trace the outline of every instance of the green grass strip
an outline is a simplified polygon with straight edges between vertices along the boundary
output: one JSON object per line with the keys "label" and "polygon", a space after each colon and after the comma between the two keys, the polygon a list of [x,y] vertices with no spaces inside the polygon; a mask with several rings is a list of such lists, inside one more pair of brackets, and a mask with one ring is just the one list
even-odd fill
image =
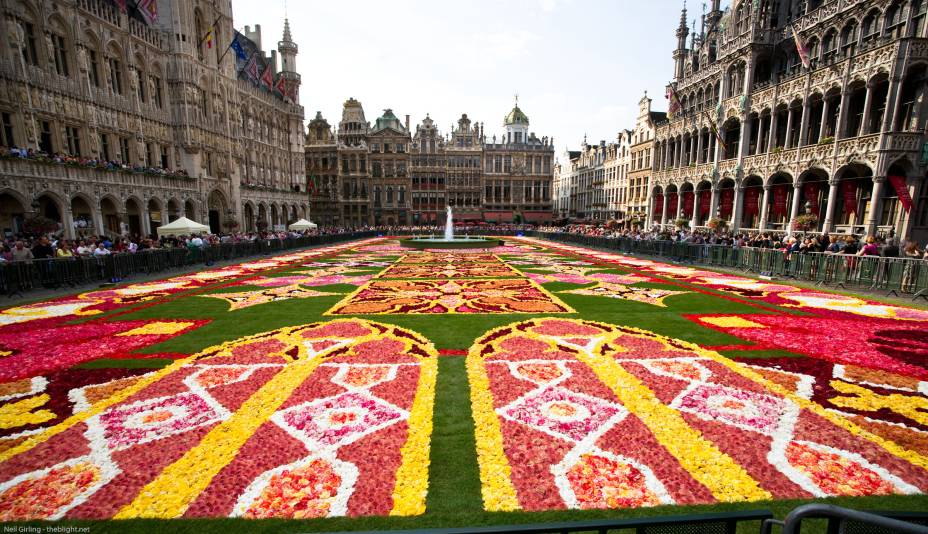
{"label": "green grass strip", "polygon": [[73,367],[83,369],[106,369],[110,368],[141,369],[145,368],[158,369],[163,368],[174,362],[174,360],[166,358],[119,359],[101,358],[79,364]]}

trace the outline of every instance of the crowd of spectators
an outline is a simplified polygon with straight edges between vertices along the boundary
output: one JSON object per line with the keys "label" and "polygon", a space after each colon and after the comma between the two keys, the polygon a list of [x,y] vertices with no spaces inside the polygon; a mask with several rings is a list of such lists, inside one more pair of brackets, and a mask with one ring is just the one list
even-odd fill
{"label": "crowd of spectators", "polygon": [[47,163],[92,168],[100,170],[129,172],[168,176],[181,177],[188,176],[186,170],[171,170],[161,167],[135,164],[130,165],[117,160],[108,160],[71,155],[57,152],[49,154],[44,151],[24,148],[0,146],[0,159],[18,158]]}
{"label": "crowd of spectators", "polygon": [[852,235],[805,232],[795,232],[791,234],[772,232],[735,233],[705,229],[669,229],[656,227],[650,230],[616,228],[599,224],[568,224],[570,225],[538,227],[538,231],[554,233],[568,233],[613,239],[620,238],[639,240],[659,240],[698,244],[707,244],[734,247],[754,247],[780,250],[787,254],[820,252],[829,254],[864,255],[918,259],[928,259],[928,247],[922,248],[916,241],[908,240],[901,241],[893,236],[867,236],[862,239]]}
{"label": "crowd of spectators", "polygon": [[302,237],[309,232],[282,232],[244,232],[219,235],[206,233],[186,236],[172,236],[158,237],[154,235],[146,237],[137,235],[111,238],[107,236],[89,236],[71,240],[51,235],[32,237],[22,235],[8,236],[0,244],[0,262],[23,261],[41,259],[85,257],[99,257],[122,253],[136,253],[154,249],[173,248],[183,248],[201,251],[223,243],[249,242],[261,239],[280,239]]}

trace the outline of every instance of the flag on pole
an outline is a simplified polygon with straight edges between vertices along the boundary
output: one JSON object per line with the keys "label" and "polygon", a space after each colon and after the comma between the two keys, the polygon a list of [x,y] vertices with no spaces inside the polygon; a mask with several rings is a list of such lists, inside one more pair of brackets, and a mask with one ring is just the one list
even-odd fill
{"label": "flag on pole", "polygon": [[795,28],[795,26],[791,26],[792,31],[795,43],[800,60],[804,68],[808,69],[810,67],[810,63],[809,52],[802,42]]}
{"label": "flag on pole", "polygon": [[719,145],[722,149],[723,153],[727,153],[727,147],[720,133],[714,120],[704,111],[704,116],[709,123],[710,130],[715,137]]}
{"label": "flag on pole", "polygon": [[127,13],[128,6],[127,5],[127,0],[114,0],[114,2],[118,8],[119,8],[122,13]]}
{"label": "flag on pole", "polygon": [[676,115],[682,108],[682,105],[672,85],[668,84],[667,89],[666,97],[669,101],[667,115],[668,119],[672,120]]}
{"label": "flag on pole", "polygon": [[288,85],[287,81],[285,77],[281,75],[278,78],[275,84],[274,88],[280,95],[284,96],[288,96]]}
{"label": "flag on pole", "polygon": [[211,49],[213,46],[213,38],[214,28],[210,27],[207,31],[205,38],[205,41],[208,49]]}
{"label": "flag on pole", "polygon": [[257,54],[253,54],[243,70],[249,79],[254,83],[258,83],[259,78],[260,74],[259,68],[257,60]]}
{"label": "flag on pole", "polygon": [[157,0],[138,0],[136,7],[148,26],[156,23],[159,17],[158,13]]}
{"label": "flag on pole", "polygon": [[230,44],[230,48],[234,51],[236,56],[238,60],[245,61],[249,58],[245,50],[244,43],[239,39],[246,39],[243,35],[236,30],[234,32],[234,37]]}
{"label": "flag on pole", "polygon": [[273,90],[274,86],[273,74],[272,74],[270,64],[265,69],[263,73],[260,78],[260,82],[269,90]]}

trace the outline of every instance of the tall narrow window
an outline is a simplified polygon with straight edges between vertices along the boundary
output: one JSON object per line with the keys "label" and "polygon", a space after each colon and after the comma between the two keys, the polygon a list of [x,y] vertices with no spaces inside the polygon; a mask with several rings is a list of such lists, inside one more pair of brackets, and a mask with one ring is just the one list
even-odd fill
{"label": "tall narrow window", "polygon": [[40,150],[48,154],[52,154],[53,152],[51,125],[49,121],[44,121],[40,121],[40,133],[39,146]]}
{"label": "tall narrow window", "polygon": [[80,136],[79,128],[74,126],[66,126],[65,130],[66,132],[67,149],[69,154],[73,156],[77,156],[81,155]]}
{"label": "tall narrow window", "polygon": [[111,153],[108,141],[108,135],[104,133],[100,133],[100,147],[101,159],[108,161],[110,160]]}
{"label": "tall narrow window", "polygon": [[122,94],[122,67],[121,63],[117,57],[108,57],[110,89],[116,94]]}
{"label": "tall narrow window", "polygon": [[120,137],[119,142],[120,158],[122,163],[127,165],[130,161],[129,154],[129,139],[125,137]]}
{"label": "tall narrow window", "polygon": [[96,51],[92,49],[87,49],[88,69],[88,77],[91,84],[95,87],[100,87],[99,65],[98,58]]}
{"label": "tall narrow window", "polygon": [[4,146],[11,147],[16,145],[15,140],[11,114],[7,112],[2,112],[0,115],[0,141]]}
{"label": "tall narrow window", "polygon": [[68,63],[67,50],[64,37],[57,34],[51,34],[51,41],[54,49],[53,52],[53,56],[56,73],[61,76],[69,77],[69,67]]}
{"label": "tall narrow window", "polygon": [[22,51],[22,56],[25,63],[29,65],[38,66],[38,58],[35,31],[34,25],[30,22],[22,21],[22,26],[24,34],[24,39]]}
{"label": "tall narrow window", "polygon": [[152,93],[152,98],[159,109],[163,107],[163,100],[162,96],[161,79],[157,76],[154,75],[150,76]]}

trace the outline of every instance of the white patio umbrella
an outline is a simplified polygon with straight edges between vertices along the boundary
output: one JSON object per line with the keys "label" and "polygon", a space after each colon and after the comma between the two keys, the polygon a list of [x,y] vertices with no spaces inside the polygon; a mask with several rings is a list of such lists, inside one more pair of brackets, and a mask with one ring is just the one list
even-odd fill
{"label": "white patio umbrella", "polygon": [[305,219],[301,219],[289,225],[289,230],[300,231],[318,228],[316,224]]}
{"label": "white patio umbrella", "polygon": [[188,235],[200,233],[209,233],[210,230],[208,226],[196,222],[185,217],[181,217],[170,223],[157,228],[157,232],[159,236],[169,236]]}

